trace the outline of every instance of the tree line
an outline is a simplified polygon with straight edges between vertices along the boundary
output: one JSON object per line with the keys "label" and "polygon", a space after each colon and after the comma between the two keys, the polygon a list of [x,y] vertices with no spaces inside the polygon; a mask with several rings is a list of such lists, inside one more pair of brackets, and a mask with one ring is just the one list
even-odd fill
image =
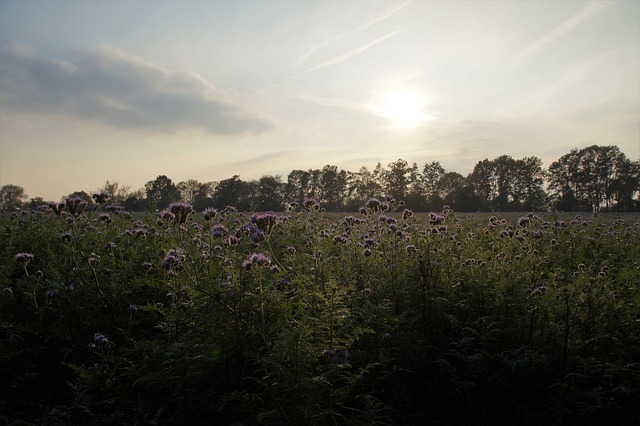
{"label": "tree line", "polygon": [[[134,192],[128,186],[108,181],[96,191],[109,195],[110,200],[131,211],[153,211],[167,207],[171,202],[182,201],[191,203],[196,210],[201,211],[208,207],[221,208],[232,205],[240,210],[270,211],[283,211],[290,202],[302,203],[305,198],[315,198],[326,211],[356,211],[368,198],[385,196],[404,201],[406,207],[416,211],[437,211],[445,204],[458,211],[543,211],[552,203],[561,211],[640,211],[640,163],[629,159],[615,146],[594,146],[573,149],[545,169],[540,159],[534,156],[517,159],[507,155],[479,161],[466,177],[457,172],[445,170],[437,160],[420,166],[399,158],[385,167],[379,163],[371,170],[363,166],[356,172],[343,170],[334,165],[325,165],[322,169],[292,170],[284,180],[281,176],[265,175],[259,179],[244,181],[238,175],[216,182],[202,182],[192,179],[176,183],[162,174]],[[5,185],[0,190],[0,201],[4,211],[27,207],[34,208],[46,202],[40,197],[28,199],[24,189],[16,185]],[[83,190],[73,193],[91,203],[93,198]]]}

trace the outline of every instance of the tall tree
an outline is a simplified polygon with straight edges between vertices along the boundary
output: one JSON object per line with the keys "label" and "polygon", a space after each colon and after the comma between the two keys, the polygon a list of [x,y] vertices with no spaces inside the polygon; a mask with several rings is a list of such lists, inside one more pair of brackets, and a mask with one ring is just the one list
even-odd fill
{"label": "tall tree", "polygon": [[274,176],[266,175],[260,178],[256,184],[256,198],[255,202],[257,211],[282,211],[284,207],[284,184],[278,175]]}
{"label": "tall tree", "polygon": [[149,182],[145,185],[145,189],[148,206],[151,208],[163,209],[173,202],[180,201],[180,192],[176,185],[166,175],[160,175],[154,180]]}
{"label": "tall tree", "polygon": [[106,193],[109,197],[110,201],[117,203],[122,203],[129,197],[131,189],[129,185],[125,185],[120,183],[116,181],[110,182],[112,181],[107,180],[103,186],[96,191]]}
{"label": "tall tree", "polygon": [[23,187],[16,185],[11,184],[7,184],[0,188],[0,207],[3,209],[8,211],[17,209],[21,207],[28,197]]}
{"label": "tall tree", "polygon": [[411,170],[407,161],[402,159],[399,159],[388,164],[388,173],[386,173],[386,190],[388,194],[392,195],[399,200],[404,200],[407,193],[410,180]]}
{"label": "tall tree", "polygon": [[633,208],[628,201],[638,189],[638,163],[630,160],[615,146],[602,146],[594,145],[579,150],[574,149],[549,166],[549,189],[558,201],[558,208],[570,210],[583,210],[587,208],[596,212],[602,208],[609,209],[619,209],[624,206],[619,205],[621,199],[625,208]]}
{"label": "tall tree", "polygon": [[347,176],[345,170],[338,170],[337,166],[333,165],[327,165],[323,167],[320,179],[319,201],[323,207],[330,211],[339,211],[343,210],[346,190],[346,180]]}
{"label": "tall tree", "polygon": [[223,208],[227,206],[233,206],[240,210],[249,210],[250,206],[250,195],[251,189],[249,183],[240,179],[239,175],[235,175],[231,178],[221,180],[218,184],[211,198],[212,198],[212,205],[218,208]]}

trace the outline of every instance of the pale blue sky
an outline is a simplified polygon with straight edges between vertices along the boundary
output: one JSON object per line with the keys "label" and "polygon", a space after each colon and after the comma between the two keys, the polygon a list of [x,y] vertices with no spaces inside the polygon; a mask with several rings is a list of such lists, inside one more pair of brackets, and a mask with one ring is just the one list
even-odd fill
{"label": "pale blue sky", "polygon": [[632,160],[640,157],[640,1],[348,1],[170,1],[54,1],[0,0],[0,185],[11,183],[23,186],[29,195],[53,199],[77,190],[95,191],[107,180],[115,180],[136,189],[163,173],[176,182],[192,178],[203,181],[222,180],[237,174],[246,181],[269,173],[285,176],[293,169],[321,168],[328,163],[352,171],[401,159],[421,165],[437,159],[447,170],[468,174],[476,162],[504,154],[519,158],[536,154],[547,166],[574,147],[617,144]]}

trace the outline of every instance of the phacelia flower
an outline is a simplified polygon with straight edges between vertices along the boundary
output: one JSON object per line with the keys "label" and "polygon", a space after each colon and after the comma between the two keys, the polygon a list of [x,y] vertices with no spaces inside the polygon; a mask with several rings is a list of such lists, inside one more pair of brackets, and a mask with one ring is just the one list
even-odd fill
{"label": "phacelia flower", "polygon": [[208,221],[216,217],[218,213],[217,209],[211,207],[207,207],[203,212],[203,215],[205,220]]}
{"label": "phacelia flower", "polygon": [[242,265],[243,269],[247,270],[251,269],[254,265],[259,267],[262,266],[268,266],[271,264],[271,260],[263,254],[259,253],[253,253],[244,261]]}
{"label": "phacelia flower", "polygon": [[100,192],[100,193],[93,194],[92,197],[93,198],[95,203],[99,205],[104,205],[107,201],[109,199],[109,195],[108,194],[104,192]]}
{"label": "phacelia flower", "polygon": [[268,235],[270,234],[273,227],[278,221],[278,216],[274,212],[270,211],[269,212],[254,214],[250,219],[251,223],[255,224],[259,229],[263,231]]}
{"label": "phacelia flower", "polygon": [[211,232],[212,237],[216,238],[217,237],[223,237],[227,235],[228,234],[228,230],[224,225],[220,224],[217,224],[212,227]]}
{"label": "phacelia flower", "polygon": [[34,260],[34,255],[31,253],[17,253],[15,256],[15,260],[21,265],[25,266]]}
{"label": "phacelia flower", "polygon": [[320,204],[316,199],[312,198],[304,198],[303,203],[303,210],[306,211],[319,211],[320,209]]}
{"label": "phacelia flower", "polygon": [[74,195],[66,198],[66,205],[71,215],[75,216],[79,216],[84,210],[87,207],[88,203],[84,200],[78,196]]}
{"label": "phacelia flower", "polygon": [[170,212],[174,214],[176,223],[181,224],[186,223],[187,218],[189,214],[193,213],[193,208],[191,204],[184,202],[177,202],[170,204],[169,208]]}

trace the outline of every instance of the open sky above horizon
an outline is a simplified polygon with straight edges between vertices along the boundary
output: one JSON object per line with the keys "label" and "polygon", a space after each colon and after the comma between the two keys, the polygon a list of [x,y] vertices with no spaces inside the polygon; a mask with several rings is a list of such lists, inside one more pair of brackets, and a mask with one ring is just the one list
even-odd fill
{"label": "open sky above horizon", "polygon": [[164,173],[176,183],[188,179],[216,181],[238,175],[245,181],[268,175],[286,176],[293,169],[321,168],[328,164],[352,171],[402,159],[419,164],[438,160],[446,170],[468,174],[478,161],[506,154],[516,158],[535,155],[542,159],[545,167],[572,149],[593,145],[617,145],[631,160],[640,158],[640,1],[608,1],[370,1],[366,0],[314,1],[126,1],[34,1],[0,0],[0,185],[21,185],[29,196],[53,200],[77,190],[95,191],[108,180],[123,183],[135,190]]}

